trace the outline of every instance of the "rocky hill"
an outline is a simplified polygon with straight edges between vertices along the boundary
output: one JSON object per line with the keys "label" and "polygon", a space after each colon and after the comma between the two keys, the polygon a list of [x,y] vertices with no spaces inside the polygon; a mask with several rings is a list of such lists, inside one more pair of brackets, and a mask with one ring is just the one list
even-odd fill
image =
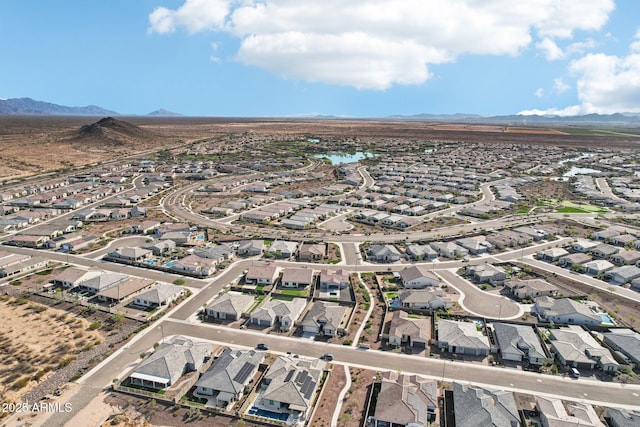
{"label": "rocky hill", "polygon": [[153,133],[125,121],[109,117],[105,117],[94,123],[82,126],[78,131],[73,132],[71,139],[76,141],[91,142],[100,142],[121,145],[128,143],[134,143],[146,141],[154,137]]}

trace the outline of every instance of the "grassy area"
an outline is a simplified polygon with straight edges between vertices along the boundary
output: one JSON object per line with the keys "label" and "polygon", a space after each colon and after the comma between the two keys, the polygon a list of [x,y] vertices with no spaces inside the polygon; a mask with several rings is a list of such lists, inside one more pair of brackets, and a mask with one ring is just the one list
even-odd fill
{"label": "grassy area", "polygon": [[280,292],[284,295],[299,296],[305,296],[308,294],[306,290],[302,290],[286,289],[287,290],[283,290]]}
{"label": "grassy area", "polygon": [[563,201],[559,204],[564,208],[570,208],[579,209],[588,212],[596,212],[601,213],[608,212],[608,210],[599,206],[589,204],[585,204],[575,203],[568,201]]}
{"label": "grassy area", "polygon": [[388,301],[389,300],[396,298],[398,296],[398,292],[385,292],[385,295]]}
{"label": "grassy area", "polygon": [[556,212],[561,213],[589,213],[589,211],[584,210],[576,208],[564,207],[566,208],[560,208],[556,209]]}

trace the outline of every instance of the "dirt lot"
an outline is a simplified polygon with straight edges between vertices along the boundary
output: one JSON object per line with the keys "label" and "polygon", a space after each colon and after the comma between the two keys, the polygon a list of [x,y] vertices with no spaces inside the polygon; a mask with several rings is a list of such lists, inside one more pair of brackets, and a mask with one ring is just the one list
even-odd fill
{"label": "dirt lot", "polygon": [[103,343],[103,337],[89,321],[67,314],[66,311],[51,308],[45,305],[34,303],[26,299],[3,296],[0,305],[1,320],[0,325],[0,339],[2,343],[0,350],[0,382],[3,386],[0,396],[0,402],[19,402],[25,394],[52,375],[56,370],[68,366],[80,353],[88,351]]}

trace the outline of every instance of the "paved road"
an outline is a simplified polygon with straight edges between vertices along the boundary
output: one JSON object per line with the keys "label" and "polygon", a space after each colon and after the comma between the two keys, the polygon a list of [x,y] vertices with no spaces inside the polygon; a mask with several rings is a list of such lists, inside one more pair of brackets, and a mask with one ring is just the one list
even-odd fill
{"label": "paved road", "polygon": [[[209,324],[191,324],[182,320],[168,319],[162,321],[164,336],[168,337],[175,334],[187,334],[193,337],[210,340],[235,346],[253,347],[260,342],[268,344],[271,350],[283,353],[288,351],[305,356],[316,357],[323,353],[329,352],[334,355],[336,362],[363,366],[376,370],[400,370],[407,373],[414,373],[436,378],[474,383],[538,394],[551,394],[566,399],[582,400],[615,405],[637,405],[640,386],[590,381],[586,379],[574,380],[557,376],[548,376],[520,371],[515,369],[495,368],[469,362],[445,361],[438,359],[407,356],[372,350],[367,351],[345,346],[317,342],[273,335],[268,335],[248,330],[237,330]],[[138,360],[139,354],[151,348],[163,338],[159,327],[155,326],[98,370],[83,377],[82,383],[107,386],[117,374],[129,367]]]}
{"label": "paved road", "polygon": [[628,201],[624,199],[619,197],[613,193],[606,179],[607,178],[596,178],[596,184],[597,186],[603,194],[609,198],[617,201],[621,203],[626,204],[628,203]]}
{"label": "paved road", "polygon": [[453,272],[446,270],[438,270],[438,274],[449,284],[462,293],[462,301],[460,306],[474,314],[491,319],[507,319],[517,317],[521,312],[520,307],[515,303],[506,297],[483,291],[475,285],[462,278]]}

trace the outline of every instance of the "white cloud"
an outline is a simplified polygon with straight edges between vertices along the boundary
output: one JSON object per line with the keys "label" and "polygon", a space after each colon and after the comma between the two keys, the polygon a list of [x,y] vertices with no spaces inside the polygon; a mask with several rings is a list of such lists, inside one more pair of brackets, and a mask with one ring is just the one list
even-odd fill
{"label": "white cloud", "polygon": [[634,36],[634,40],[631,44],[630,46],[630,50],[634,52],[640,52],[640,29],[638,29]]}
{"label": "white cloud", "polygon": [[226,18],[230,12],[230,1],[226,0],[187,0],[184,4],[176,10],[171,10],[164,7],[158,7],[149,15],[150,26],[149,30],[152,32],[165,33],[171,33],[175,31],[177,27],[184,27],[192,34],[200,31],[222,29]]}
{"label": "white cloud", "polygon": [[535,47],[543,53],[546,59],[551,61],[561,59],[565,56],[564,52],[554,41],[547,37],[544,38],[544,39],[536,43]]}
{"label": "white cloud", "polygon": [[537,98],[542,98],[544,94],[544,89],[542,88],[538,88],[534,93]]}
{"label": "white cloud", "polygon": [[571,86],[565,83],[562,78],[557,78],[555,79],[554,80],[554,84],[553,89],[555,93],[560,94],[561,94],[567,91]]}
{"label": "white cloud", "polygon": [[[576,87],[580,104],[559,109],[555,108],[544,110],[526,110],[518,114],[574,115],[595,113],[604,114],[612,114],[618,112],[640,112],[640,53],[633,52],[626,56],[619,57],[614,55],[596,54],[589,54],[579,59],[572,61],[569,70],[577,79]],[[559,83],[558,87],[565,87]]]}
{"label": "white cloud", "polygon": [[149,15],[150,32],[169,33],[183,27],[190,33],[208,30],[226,32],[240,39],[237,59],[244,63],[261,67],[288,78],[352,86],[362,89],[385,89],[395,84],[419,84],[430,78],[429,65],[451,62],[461,55],[517,55],[537,38],[548,48],[557,47],[556,55],[565,55],[555,42],[555,38],[570,38],[576,30],[597,30],[603,26],[614,6],[612,0],[531,0],[527,2],[508,0],[451,0],[444,2],[437,0],[333,0],[313,1],[287,0],[185,0],[184,4],[175,10],[159,7]]}

